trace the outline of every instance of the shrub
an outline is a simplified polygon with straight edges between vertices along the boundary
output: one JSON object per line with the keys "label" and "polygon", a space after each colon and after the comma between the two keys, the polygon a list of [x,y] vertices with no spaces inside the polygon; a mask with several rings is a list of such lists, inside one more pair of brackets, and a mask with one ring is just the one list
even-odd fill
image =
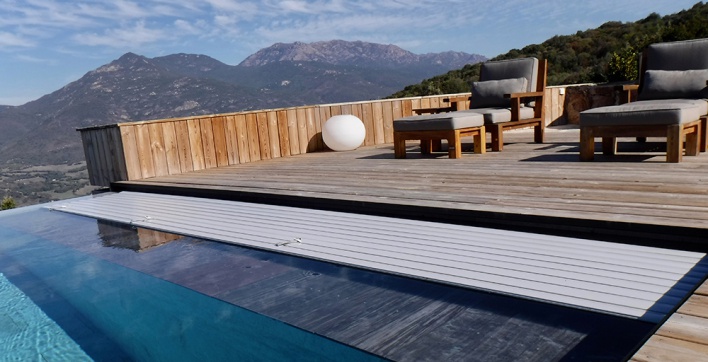
{"label": "shrub", "polygon": [[0,210],[5,210],[12,209],[16,208],[16,204],[14,199],[12,197],[8,196],[4,197],[1,204],[0,205]]}

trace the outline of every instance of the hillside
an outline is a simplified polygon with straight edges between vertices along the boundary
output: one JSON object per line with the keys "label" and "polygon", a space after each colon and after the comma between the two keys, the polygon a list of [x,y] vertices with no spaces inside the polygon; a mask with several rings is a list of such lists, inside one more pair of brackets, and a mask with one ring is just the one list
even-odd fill
{"label": "hillside", "polygon": [[[572,35],[557,35],[540,44],[532,44],[520,49],[513,49],[490,60],[499,60],[523,57],[536,57],[540,59],[547,59],[549,63],[548,85],[571,84],[590,82],[601,83],[611,81],[633,80],[636,76],[636,61],[638,53],[650,43],[683,40],[708,37],[708,5],[700,1],[690,9],[675,14],[663,16],[653,13],[641,20],[627,23],[615,22],[608,22],[596,29],[580,31]],[[389,98],[412,96],[465,92],[469,91],[469,82],[479,79],[479,64],[464,67],[425,80],[421,83],[407,86],[402,90],[392,94]]]}
{"label": "hillside", "polygon": [[380,98],[406,85],[469,63],[485,60],[481,55],[449,52],[436,54],[417,55],[395,46],[360,42],[330,41],[314,43],[275,44],[252,55],[239,65],[228,65],[204,55],[177,54],[154,58],[128,53],[112,62],[87,73],[81,78],[52,93],[21,106],[0,106],[0,161],[0,165],[21,165],[70,164],[83,160],[83,150],[76,128],[114,123],[241,111],[246,110]]}

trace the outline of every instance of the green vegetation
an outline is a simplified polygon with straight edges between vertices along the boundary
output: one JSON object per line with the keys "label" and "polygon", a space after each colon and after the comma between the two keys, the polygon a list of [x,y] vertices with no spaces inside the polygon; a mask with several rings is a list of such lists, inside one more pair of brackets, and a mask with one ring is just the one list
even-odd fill
{"label": "green vegetation", "polygon": [[16,208],[16,204],[14,199],[9,196],[5,196],[7,197],[4,197],[0,205],[0,210],[5,210],[12,209]]}
{"label": "green vegetation", "polygon": [[87,169],[85,163],[51,165],[24,167],[16,166],[0,168],[0,189],[4,192],[5,196],[1,204],[4,210],[6,200],[12,200],[10,205],[18,207],[60,200],[89,194],[96,188],[89,185]]}
{"label": "green vegetation", "polygon": [[[540,59],[548,59],[548,85],[573,84],[590,82],[597,83],[633,80],[637,78],[637,59],[640,51],[650,44],[658,42],[675,41],[708,37],[708,5],[698,1],[691,9],[662,17],[656,13],[636,22],[608,22],[596,29],[580,31],[573,35],[555,36],[540,44],[533,44],[520,49],[514,49],[490,60],[500,60],[524,57],[536,57]],[[390,98],[469,92],[469,82],[479,79],[479,64],[471,65],[425,80],[419,84],[410,86],[390,96]]]}

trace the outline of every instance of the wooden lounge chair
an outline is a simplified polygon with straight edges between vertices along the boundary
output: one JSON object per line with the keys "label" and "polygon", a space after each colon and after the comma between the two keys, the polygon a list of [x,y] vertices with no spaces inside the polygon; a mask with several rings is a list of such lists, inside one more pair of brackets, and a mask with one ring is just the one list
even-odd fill
{"label": "wooden lounge chair", "polygon": [[590,161],[594,159],[595,137],[601,137],[603,154],[612,155],[617,151],[617,137],[666,137],[667,141],[666,161],[675,163],[680,162],[684,153],[684,138],[686,155],[693,156],[705,151],[708,134],[705,128],[708,111],[708,39],[651,44],[642,54],[639,85],[624,88],[628,91],[638,89],[638,101],[620,105],[601,107],[583,111],[580,115],[580,161]]}
{"label": "wooden lounge chair", "polygon": [[420,109],[413,110],[420,115],[418,119],[424,119],[425,115],[443,112],[470,112],[483,115],[485,131],[491,134],[491,145],[492,151],[501,151],[503,147],[503,131],[513,129],[531,127],[535,128],[534,141],[538,143],[544,143],[545,122],[544,117],[544,91],[546,86],[547,70],[547,61],[534,58],[522,58],[509,60],[485,62],[481,65],[480,74],[480,81],[471,83],[471,96],[446,99],[451,105],[447,107]]}

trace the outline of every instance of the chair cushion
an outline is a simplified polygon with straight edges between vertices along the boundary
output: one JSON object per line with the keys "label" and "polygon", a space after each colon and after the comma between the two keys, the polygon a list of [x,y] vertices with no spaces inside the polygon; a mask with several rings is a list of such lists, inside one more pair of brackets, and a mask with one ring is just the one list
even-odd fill
{"label": "chair cushion", "polygon": [[639,96],[639,100],[665,99],[676,98],[708,98],[708,87],[706,87],[706,81],[708,81],[708,69],[695,70],[672,71],[662,70],[647,70],[644,74],[644,82]]}
{"label": "chair cushion", "polygon": [[647,70],[677,70],[700,69],[708,69],[708,39],[696,39],[692,40],[671,42],[657,43],[649,45],[645,51],[647,54]]}
{"label": "chair cushion", "polygon": [[510,105],[510,100],[504,97],[505,94],[524,92],[526,88],[527,84],[526,78],[521,77],[519,78],[474,82],[471,85],[471,90],[472,96],[470,102],[470,108],[493,107],[501,107]]}
{"label": "chair cushion", "polygon": [[669,100],[651,100],[639,101],[621,105],[601,107],[587,110],[580,113],[580,126],[608,126],[631,125],[661,125],[682,124],[698,120],[701,116],[708,113],[708,103],[704,100],[682,99],[673,99]]}
{"label": "chair cushion", "polygon": [[460,111],[454,112],[413,116],[398,119],[393,122],[394,131],[417,131],[440,130],[451,130],[483,126],[484,124],[484,117],[480,114]]}
{"label": "chair cushion", "polygon": [[506,79],[518,78],[522,77],[527,79],[526,91],[536,91],[537,76],[538,66],[539,62],[537,58],[529,57],[531,58],[525,58],[497,61],[493,61],[482,63],[480,70],[480,81],[484,81]]}
{"label": "chair cushion", "polygon": [[[465,112],[471,113],[475,113],[483,115],[485,124],[492,124],[510,122],[511,120],[511,112],[510,108],[503,108],[496,107],[492,108],[479,108],[461,111],[459,111],[460,113]],[[520,119],[527,119],[534,118],[534,109],[530,107],[520,107]]]}

